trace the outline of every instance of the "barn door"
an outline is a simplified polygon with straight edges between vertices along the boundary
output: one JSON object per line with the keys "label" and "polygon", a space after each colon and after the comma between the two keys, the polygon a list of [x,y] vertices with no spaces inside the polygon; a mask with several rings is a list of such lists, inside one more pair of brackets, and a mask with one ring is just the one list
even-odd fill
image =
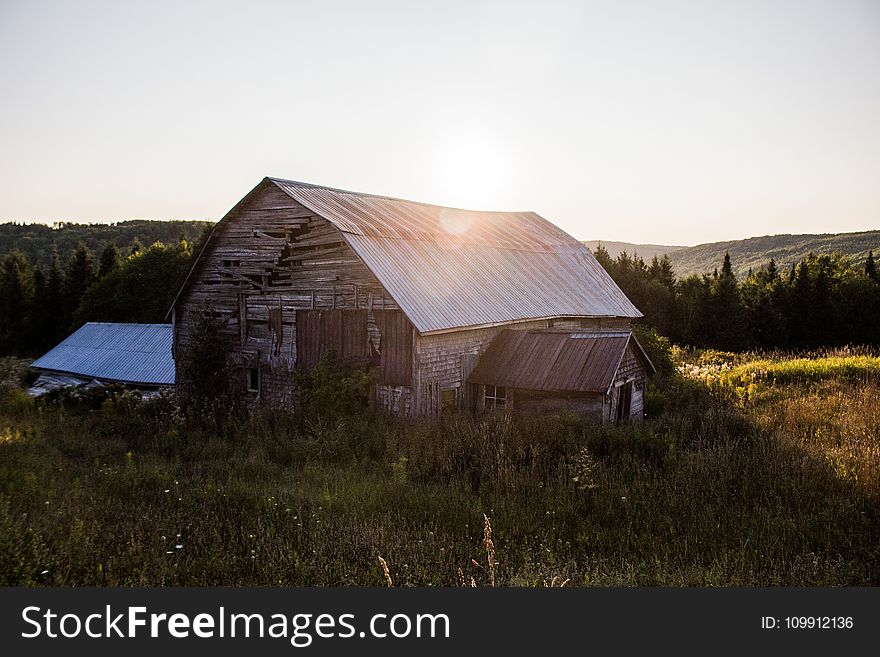
{"label": "barn door", "polygon": [[629,380],[619,388],[619,397],[616,418],[617,421],[628,420],[630,416],[632,396],[633,381]]}

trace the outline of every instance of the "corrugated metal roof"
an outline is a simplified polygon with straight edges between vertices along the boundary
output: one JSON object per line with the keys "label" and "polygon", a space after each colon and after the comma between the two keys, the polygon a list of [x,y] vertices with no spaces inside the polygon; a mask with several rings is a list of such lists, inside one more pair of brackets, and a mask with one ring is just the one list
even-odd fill
{"label": "corrugated metal roof", "polygon": [[84,325],[47,353],[32,363],[31,367],[43,370],[63,372],[108,381],[156,385],[172,385],[175,381],[175,371],[172,350],[172,324],[90,323]]}
{"label": "corrugated metal roof", "polygon": [[481,357],[469,380],[471,383],[486,384],[533,390],[606,393],[631,339],[637,345],[630,331],[606,332],[549,332],[504,330],[493,341]]}
{"label": "corrugated metal roof", "polygon": [[384,286],[420,333],[549,317],[580,316],[638,317],[642,316],[584,245],[534,212],[494,212],[470,211],[339,190],[286,180],[269,179],[292,198],[335,225],[362,260]]}

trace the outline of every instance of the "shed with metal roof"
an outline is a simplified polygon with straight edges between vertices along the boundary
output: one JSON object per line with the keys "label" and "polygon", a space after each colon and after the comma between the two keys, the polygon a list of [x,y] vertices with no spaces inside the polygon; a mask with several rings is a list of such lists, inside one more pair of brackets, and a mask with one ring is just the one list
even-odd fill
{"label": "shed with metal roof", "polygon": [[563,409],[594,412],[604,419],[639,419],[643,412],[644,387],[647,375],[656,372],[653,364],[631,331],[605,331],[503,330],[489,345],[469,379],[470,383],[484,388],[481,398],[516,410]]}
{"label": "shed with metal roof", "polygon": [[44,385],[36,385],[34,389],[39,389],[97,381],[103,383],[118,383],[141,388],[155,388],[175,385],[175,365],[172,355],[173,328],[171,324],[154,324],[90,322],[85,324],[44,355],[32,362],[31,367],[39,371]]}

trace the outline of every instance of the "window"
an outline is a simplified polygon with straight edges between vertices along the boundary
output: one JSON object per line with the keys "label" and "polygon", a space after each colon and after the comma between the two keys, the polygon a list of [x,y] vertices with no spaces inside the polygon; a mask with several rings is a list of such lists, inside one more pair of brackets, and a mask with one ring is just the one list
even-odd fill
{"label": "window", "polygon": [[484,408],[488,410],[495,408],[503,408],[506,404],[506,387],[501,386],[485,385],[484,404]]}
{"label": "window", "polygon": [[259,369],[255,368],[249,368],[247,372],[248,378],[248,392],[259,392]]}

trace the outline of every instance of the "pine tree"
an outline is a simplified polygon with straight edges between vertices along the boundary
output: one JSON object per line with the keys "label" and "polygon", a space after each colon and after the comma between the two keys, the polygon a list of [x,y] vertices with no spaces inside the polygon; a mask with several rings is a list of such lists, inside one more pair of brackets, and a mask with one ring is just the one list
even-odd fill
{"label": "pine tree", "polygon": [[108,242],[103,249],[99,259],[98,278],[102,278],[114,271],[121,265],[121,256],[116,246],[113,242]]}
{"label": "pine tree", "polygon": [[714,342],[719,348],[731,350],[741,349],[749,343],[744,315],[744,311],[738,282],[733,272],[729,253],[725,253],[720,275],[713,278],[711,290],[711,303],[712,313],[710,331]]}
{"label": "pine tree", "polygon": [[34,284],[33,277],[27,257],[21,251],[11,251],[4,258],[0,267],[0,354],[24,354],[27,347],[27,328],[29,324],[34,292]]}
{"label": "pine tree", "polygon": [[593,253],[599,263],[603,268],[607,272],[613,276],[614,274],[614,262],[606,248],[601,243],[598,244]]}
{"label": "pine tree", "polygon": [[721,273],[721,277],[731,277],[733,276],[731,260],[730,257],[729,252],[725,252],[725,255],[723,261]]}
{"label": "pine tree", "polygon": [[867,277],[876,282],[880,282],[880,277],[878,277],[878,273],[872,250],[869,250],[868,256],[865,264],[864,271]]}
{"label": "pine tree", "polygon": [[70,257],[65,272],[62,303],[65,316],[64,324],[66,329],[72,329],[77,327],[70,326],[70,322],[81,300],[83,295],[95,280],[95,275],[93,254],[84,243],[80,242]]}

